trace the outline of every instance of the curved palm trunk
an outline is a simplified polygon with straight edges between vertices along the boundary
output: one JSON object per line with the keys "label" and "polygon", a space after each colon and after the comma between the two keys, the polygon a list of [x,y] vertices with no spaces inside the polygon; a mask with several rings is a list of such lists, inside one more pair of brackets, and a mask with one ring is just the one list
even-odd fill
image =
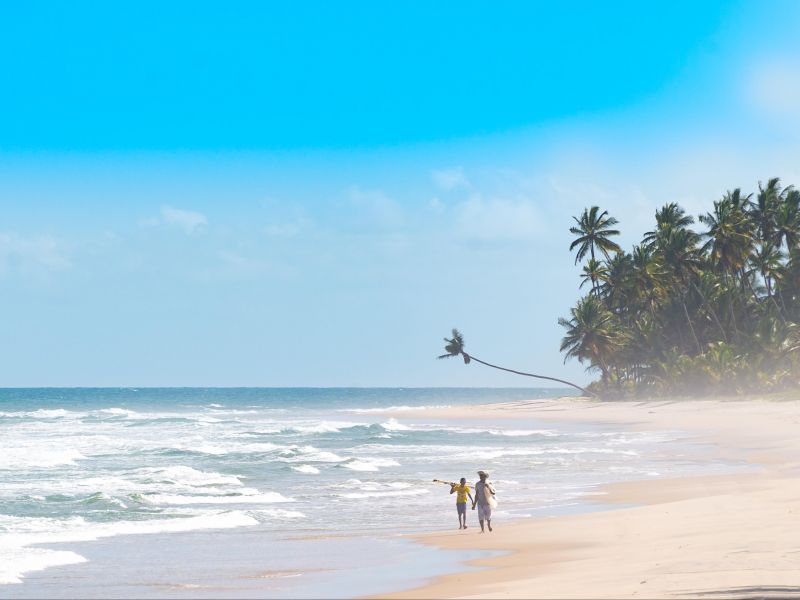
{"label": "curved palm trunk", "polygon": [[596,395],[579,386],[570,382],[556,378],[523,372],[495,365],[484,361],[466,353],[461,352],[470,359],[489,367],[508,372],[524,376],[525,376],[554,381],[571,386],[579,390],[586,395],[590,396],[594,396]]}

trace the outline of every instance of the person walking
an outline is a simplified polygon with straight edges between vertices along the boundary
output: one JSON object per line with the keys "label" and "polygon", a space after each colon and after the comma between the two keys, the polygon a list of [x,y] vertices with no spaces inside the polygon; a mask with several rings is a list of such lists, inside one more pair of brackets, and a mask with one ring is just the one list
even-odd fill
{"label": "person walking", "polygon": [[451,483],[450,494],[457,493],[456,505],[459,524],[459,529],[467,529],[466,516],[467,496],[471,502],[474,502],[469,486],[467,486],[466,478],[460,478],[460,484]]}
{"label": "person walking", "polygon": [[475,496],[472,505],[473,511],[478,506],[478,518],[481,529],[481,533],[485,533],[484,526],[484,520],[489,531],[492,532],[491,520],[495,491],[491,483],[488,482],[489,473],[485,471],[481,470],[477,472],[480,479],[474,486]]}

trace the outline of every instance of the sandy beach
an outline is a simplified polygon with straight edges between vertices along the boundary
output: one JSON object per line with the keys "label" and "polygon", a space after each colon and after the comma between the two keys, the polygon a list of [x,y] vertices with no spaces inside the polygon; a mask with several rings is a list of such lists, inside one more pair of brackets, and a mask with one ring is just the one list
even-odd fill
{"label": "sandy beach", "polygon": [[522,426],[526,420],[574,421],[618,424],[635,429],[679,429],[695,434],[698,440],[710,443],[718,455],[747,463],[753,467],[739,474],[629,482],[607,486],[599,500],[609,509],[564,517],[524,519],[511,523],[495,522],[495,533],[480,535],[476,526],[467,532],[452,531],[418,536],[420,542],[442,548],[496,551],[494,557],[471,561],[472,571],[445,576],[425,586],[384,596],[390,598],[765,598],[800,597],[800,437],[796,434],[800,419],[800,401],[770,398],[623,402],[607,402],[564,398],[555,400],[518,402],[440,410],[443,417],[476,420],[502,417],[518,420]]}

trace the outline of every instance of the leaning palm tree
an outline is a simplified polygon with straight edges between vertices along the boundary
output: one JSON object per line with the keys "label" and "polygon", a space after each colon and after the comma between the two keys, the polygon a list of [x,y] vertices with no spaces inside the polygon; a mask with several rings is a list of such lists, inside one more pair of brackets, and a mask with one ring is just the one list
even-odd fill
{"label": "leaning palm tree", "polygon": [[463,358],[465,364],[469,364],[472,360],[489,367],[508,372],[520,375],[558,382],[576,388],[586,395],[593,396],[591,392],[575,384],[561,379],[514,370],[489,363],[467,353],[464,349],[464,340],[462,335],[455,327],[452,331],[452,338],[443,338],[446,343],[445,348],[445,354],[438,356],[438,359],[445,359],[460,356]]}
{"label": "leaning palm tree", "polygon": [[593,206],[589,209],[584,209],[580,219],[573,217],[578,227],[570,227],[570,233],[580,236],[571,243],[570,251],[578,247],[575,262],[576,264],[585,257],[588,251],[592,260],[596,259],[595,254],[596,247],[607,260],[610,252],[618,253],[622,251],[619,245],[608,238],[620,235],[620,231],[611,228],[618,223],[617,219],[609,216],[607,211],[599,212],[599,207]]}

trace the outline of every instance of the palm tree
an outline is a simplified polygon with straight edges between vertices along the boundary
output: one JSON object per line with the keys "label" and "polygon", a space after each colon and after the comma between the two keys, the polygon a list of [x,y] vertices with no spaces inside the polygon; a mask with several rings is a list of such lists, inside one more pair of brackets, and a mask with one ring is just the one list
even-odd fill
{"label": "palm tree", "polygon": [[592,292],[597,293],[599,285],[598,281],[604,280],[607,276],[609,271],[608,267],[603,263],[592,258],[590,258],[586,265],[584,265],[582,272],[580,288],[581,288],[587,283],[591,282]]}
{"label": "palm tree", "polygon": [[461,355],[463,358],[465,364],[469,364],[471,359],[469,355],[464,350],[464,340],[462,334],[455,327],[452,330],[453,339],[443,338],[446,343],[444,350],[445,349],[446,354],[437,356],[438,359],[444,359],[454,357]]}
{"label": "palm tree", "polygon": [[684,314],[697,349],[698,354],[702,353],[702,348],[687,307],[687,297],[690,286],[696,276],[701,272],[703,264],[701,255],[697,247],[699,236],[694,232],[688,229],[670,229],[661,243],[660,253],[664,264],[669,270],[678,292],[677,296]]}
{"label": "palm tree", "polygon": [[620,231],[611,228],[618,223],[617,219],[609,216],[607,211],[599,212],[599,207],[593,206],[589,209],[585,209],[580,219],[573,217],[578,226],[569,228],[572,234],[579,236],[570,246],[570,251],[578,247],[575,262],[576,264],[585,257],[588,252],[594,261],[595,257],[595,248],[597,248],[607,260],[610,252],[621,253],[621,248],[609,238],[620,234]]}
{"label": "palm tree", "polygon": [[727,196],[719,201],[714,202],[714,212],[699,217],[700,222],[706,225],[709,229],[701,235],[709,239],[702,248],[702,252],[708,252],[710,260],[724,275],[740,273],[746,263],[752,244],[752,226],[749,217]]}
{"label": "palm tree", "polygon": [[632,274],[633,267],[631,255],[622,252],[610,258],[604,271],[602,279],[603,283],[600,289],[609,309],[615,312],[626,312],[630,307],[630,299],[637,293],[633,287]]}
{"label": "palm tree", "polygon": [[780,248],[781,244],[785,244],[787,250],[797,247],[800,240],[800,191],[793,189],[789,186],[783,200],[780,204],[775,215],[775,223],[774,236],[776,245]]}
{"label": "palm tree", "polygon": [[782,261],[784,257],[782,253],[774,243],[770,242],[763,242],[761,245],[753,250],[749,258],[751,263],[764,280],[768,297],[772,299],[773,293],[772,283],[775,279],[780,277],[780,272],[783,265]]}
{"label": "palm tree", "polygon": [[662,265],[646,245],[634,246],[631,255],[632,268],[631,279],[631,286],[635,292],[639,305],[647,308],[651,315],[655,316],[655,309],[667,294],[665,283],[666,273]]}
{"label": "palm tree", "polygon": [[[567,360],[574,358],[600,372],[602,383],[597,390],[622,394],[644,390],[657,393],[774,390],[800,386],[800,192],[774,178],[759,186],[756,195],[743,193],[740,187],[726,192],[699,220],[704,230],[693,230],[694,219],[675,203],[668,203],[655,212],[656,226],[627,254],[612,239],[619,234],[616,220],[595,206],[585,209],[569,231],[576,236],[570,246],[582,268],[580,289],[590,282],[592,288],[558,324],[566,330],[559,347]],[[585,389],[564,380],[512,370],[487,363],[466,353],[462,335],[454,329],[452,339],[447,337],[444,358],[459,356],[467,363],[473,360],[500,370],[559,382],[588,393]]]}
{"label": "palm tree", "polygon": [[559,318],[559,324],[568,331],[562,340],[560,350],[566,352],[565,361],[570,358],[575,358],[582,363],[588,360],[591,368],[596,368],[600,370],[603,381],[607,382],[613,354],[621,348],[623,341],[622,332],[614,322],[612,313],[606,309],[597,297],[589,295],[579,301],[575,308],[571,309],[571,320]]}
{"label": "palm tree", "polygon": [[740,188],[736,188],[732,191],[728,190],[723,197],[724,200],[731,203],[737,210],[747,210],[751,203],[752,194],[743,195]]}
{"label": "palm tree", "polygon": [[[754,249],[750,257],[750,262],[752,269],[748,275],[749,276],[756,272],[760,274],[766,288],[767,295],[767,299],[774,308],[784,325],[788,325],[784,313],[776,300],[774,293],[773,282],[780,282],[783,275],[783,254],[773,242],[763,242],[758,248]],[[758,302],[758,298],[754,292],[756,302]],[[762,320],[766,315],[762,315]]]}
{"label": "palm tree", "polygon": [[593,396],[591,392],[573,383],[561,379],[528,373],[506,368],[489,363],[467,353],[464,349],[464,340],[462,335],[455,327],[452,331],[452,338],[443,338],[446,343],[445,348],[445,354],[438,356],[439,360],[453,357],[462,356],[465,364],[469,364],[473,360],[481,364],[500,370],[520,375],[558,382],[576,388],[586,395]]}
{"label": "palm tree", "polygon": [[655,213],[656,225],[630,253],[606,250],[601,261],[596,222],[608,216],[595,207],[586,210],[571,231],[579,236],[569,248],[577,251],[576,262],[590,258],[583,268],[581,288],[591,281],[593,290],[572,309],[570,318],[558,320],[567,331],[560,345],[566,359],[576,358],[601,372],[605,390],[612,379],[618,392],[646,388],[662,392],[707,390],[714,391],[800,387],[800,192],[774,178],[758,186],[757,194],[744,194],[740,188],[727,191],[699,221],[705,226],[703,232],[692,230],[693,219],[676,203],[666,204]]}
{"label": "palm tree", "polygon": [[665,205],[655,213],[656,223],[656,229],[645,233],[642,241],[642,245],[650,249],[658,247],[662,241],[671,231],[686,228],[694,222],[693,217],[686,215],[684,210],[678,204],[673,202]]}
{"label": "palm tree", "polygon": [[719,311],[717,309],[721,304],[720,300],[722,295],[724,283],[717,274],[709,270],[700,273],[696,281],[692,281],[692,287],[699,297],[707,313],[711,318],[719,331],[723,342],[728,343],[728,334],[718,315]]}
{"label": "palm tree", "polygon": [[750,201],[750,212],[755,223],[761,240],[772,240],[775,232],[776,216],[783,198],[783,193],[780,187],[780,178],[771,178],[767,183],[766,187],[763,187],[759,181],[759,191],[754,202]]}

